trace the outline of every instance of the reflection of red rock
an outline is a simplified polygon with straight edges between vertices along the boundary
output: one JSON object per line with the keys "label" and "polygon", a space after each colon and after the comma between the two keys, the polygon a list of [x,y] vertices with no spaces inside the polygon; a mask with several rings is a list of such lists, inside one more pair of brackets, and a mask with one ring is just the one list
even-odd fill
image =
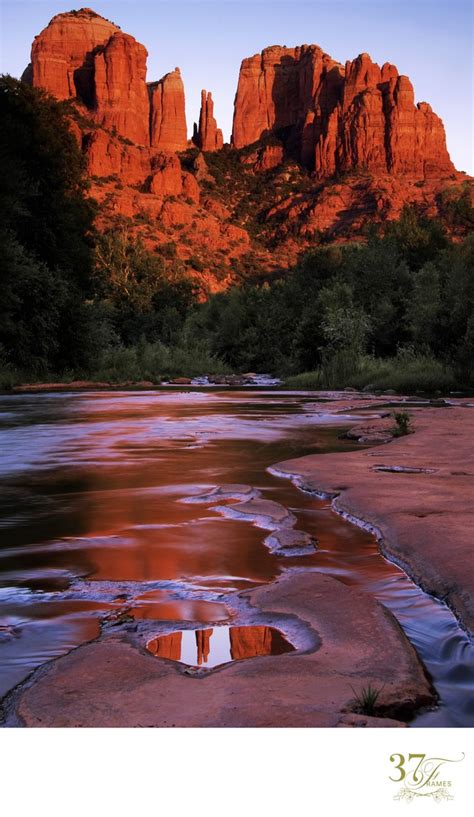
{"label": "reflection of red rock", "polygon": [[212,98],[212,94],[203,90],[201,93],[201,105],[199,123],[199,127],[194,130],[193,140],[200,149],[204,151],[214,151],[223,147],[223,138],[222,131],[217,127],[217,123],[214,114],[214,104]]}
{"label": "reflection of red rock", "polygon": [[248,658],[256,656],[270,655],[272,651],[272,633],[270,627],[260,626],[255,626],[251,627],[230,627],[230,634],[231,656],[233,660]]}
{"label": "reflection of red rock", "polygon": [[210,650],[210,639],[213,632],[212,628],[202,630],[197,630],[195,634],[196,635],[197,655],[197,663],[200,665],[207,662]]}
{"label": "reflection of red rock", "polygon": [[181,657],[182,632],[178,632],[166,635],[162,635],[147,643],[147,649],[157,657],[165,658],[177,661],[180,661]]}
{"label": "reflection of red rock", "polygon": [[261,626],[245,626],[241,627],[231,627],[229,632],[230,638],[231,656],[233,660],[270,655],[277,655],[293,651],[294,647],[289,643],[277,629],[271,627]]}

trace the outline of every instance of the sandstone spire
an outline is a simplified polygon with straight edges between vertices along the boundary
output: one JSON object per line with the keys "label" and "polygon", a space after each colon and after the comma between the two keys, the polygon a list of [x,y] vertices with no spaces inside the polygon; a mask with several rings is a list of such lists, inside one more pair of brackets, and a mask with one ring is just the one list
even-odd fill
{"label": "sandstone spire", "polygon": [[214,105],[211,92],[201,91],[201,105],[199,123],[199,127],[194,126],[193,140],[198,147],[203,151],[212,151],[219,150],[223,145],[223,138],[222,131],[217,127],[217,123],[214,117]]}
{"label": "sandstone spire", "polygon": [[185,111],[185,99],[184,88],[179,68],[175,68],[175,70],[167,74],[157,82],[148,84],[151,110],[150,117],[151,146],[159,148],[165,151],[176,152],[187,150],[187,129]]}
{"label": "sandstone spire", "polygon": [[146,84],[146,64],[147,50],[131,36],[117,31],[94,56],[94,81],[96,118],[100,124],[137,144],[149,146],[149,102]]}

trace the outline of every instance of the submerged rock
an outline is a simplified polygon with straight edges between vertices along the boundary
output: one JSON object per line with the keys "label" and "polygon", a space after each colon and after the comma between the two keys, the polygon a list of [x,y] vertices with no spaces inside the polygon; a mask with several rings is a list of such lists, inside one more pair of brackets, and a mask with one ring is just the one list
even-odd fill
{"label": "submerged rock", "polygon": [[264,539],[264,544],[269,548],[271,552],[279,556],[292,557],[311,555],[316,552],[316,540],[306,532],[297,530],[277,530]]}
{"label": "submerged rock", "polygon": [[276,502],[259,498],[254,498],[247,501],[228,506],[217,506],[213,509],[223,515],[233,518],[252,521],[258,526],[272,530],[279,529],[283,527],[292,527],[296,522],[296,517],[284,506]]}
{"label": "submerged rock", "polygon": [[244,484],[225,484],[215,488],[208,492],[184,498],[180,501],[187,503],[201,503],[205,504],[228,499],[244,500],[251,499],[259,496],[259,491],[251,486]]}

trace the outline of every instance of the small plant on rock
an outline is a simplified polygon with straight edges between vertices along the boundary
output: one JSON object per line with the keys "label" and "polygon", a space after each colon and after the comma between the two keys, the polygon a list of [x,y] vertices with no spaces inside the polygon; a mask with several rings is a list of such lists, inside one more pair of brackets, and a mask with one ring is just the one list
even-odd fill
{"label": "small plant on rock", "polygon": [[363,714],[371,716],[375,714],[377,701],[384,687],[378,689],[369,683],[367,686],[362,687],[361,691],[358,694],[351,685],[351,688],[354,693],[354,711]]}
{"label": "small plant on rock", "polygon": [[411,423],[411,418],[408,412],[404,411],[394,412],[393,415],[396,424],[393,430],[393,437],[401,437],[413,433],[414,430]]}

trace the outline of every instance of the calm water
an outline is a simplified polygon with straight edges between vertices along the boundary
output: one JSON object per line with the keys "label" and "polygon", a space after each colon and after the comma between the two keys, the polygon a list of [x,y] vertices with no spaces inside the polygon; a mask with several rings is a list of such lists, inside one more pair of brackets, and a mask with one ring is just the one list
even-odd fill
{"label": "calm water", "polygon": [[[474,685],[473,648],[446,607],[423,593],[396,567],[380,556],[374,537],[338,517],[327,502],[309,496],[265,470],[275,462],[306,454],[353,448],[338,438],[330,416],[315,413],[314,396],[274,392],[156,392],[141,392],[17,395],[0,397],[0,697],[28,675],[33,668],[99,635],[101,618],[128,608],[136,618],[170,622],[169,631],[176,636],[180,621],[213,624],[207,659],[221,663],[222,654],[232,657],[227,613],[222,601],[233,591],[272,581],[284,569],[308,566],[369,590],[392,610],[427,666],[442,700],[441,708],[418,717],[414,725],[459,726],[474,725]],[[291,559],[276,557],[262,543],[267,533],[246,521],[224,518],[208,506],[181,501],[225,483],[244,483],[258,488],[264,497],[288,506],[298,517],[297,527],[319,538],[319,549],[315,555]],[[185,655],[198,655],[196,634],[188,629],[181,645]]]}
{"label": "calm water", "polygon": [[267,626],[228,626],[222,625],[218,627],[192,630],[184,630],[156,637],[147,643],[147,648],[153,655],[196,667],[208,669],[236,660],[260,656],[279,655],[295,650],[292,645],[278,629]]}

